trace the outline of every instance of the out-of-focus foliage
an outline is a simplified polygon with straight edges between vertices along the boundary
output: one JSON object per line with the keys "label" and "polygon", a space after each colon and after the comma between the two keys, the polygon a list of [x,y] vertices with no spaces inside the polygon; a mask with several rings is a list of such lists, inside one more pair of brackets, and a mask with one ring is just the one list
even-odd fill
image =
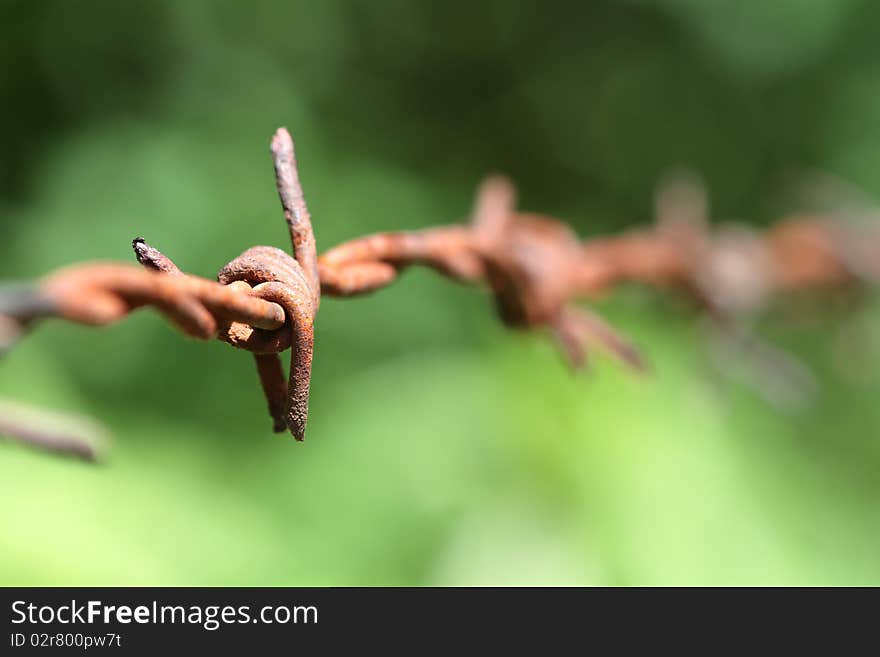
{"label": "out-of-focus foliage", "polygon": [[[357,301],[325,300],[319,313],[309,436],[304,445],[270,433],[250,357],[220,344],[191,344],[148,312],[101,331],[48,322],[0,363],[0,395],[101,418],[117,437],[107,464],[94,467],[0,445],[0,583],[7,584],[843,584],[880,583],[880,315],[872,305],[779,311],[760,330],[814,368],[822,386],[816,397],[796,412],[782,412],[727,372],[713,371],[704,334],[687,307],[643,290],[626,290],[600,307],[650,355],[654,374],[639,379],[600,359],[586,375],[571,376],[547,341],[502,330],[483,294],[414,270],[389,290]],[[523,206],[565,217],[585,236],[648,221],[654,184],[672,166],[700,170],[712,194],[714,216],[765,223],[785,209],[786,187],[803,170],[825,170],[880,195],[880,4],[866,0],[709,2],[678,0],[574,3],[307,2],[7,1],[0,3],[0,278],[30,278],[77,259],[131,259],[129,241],[141,233],[191,271],[209,276],[248,245],[286,243],[266,146],[278,124],[292,129],[320,248],[366,232],[427,226],[465,217],[476,182],[489,170],[504,170],[518,181]]]}

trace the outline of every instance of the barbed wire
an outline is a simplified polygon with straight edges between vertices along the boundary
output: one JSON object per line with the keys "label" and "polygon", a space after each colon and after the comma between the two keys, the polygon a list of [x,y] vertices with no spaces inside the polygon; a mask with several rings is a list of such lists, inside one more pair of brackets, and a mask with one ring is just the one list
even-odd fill
{"label": "barbed wire", "polygon": [[[184,333],[201,340],[216,339],[253,353],[275,432],[287,430],[298,440],[305,438],[314,338],[313,324],[322,296],[347,297],[373,292],[392,284],[409,266],[426,266],[455,281],[487,287],[503,324],[514,328],[549,331],[572,367],[583,366],[591,349],[600,347],[637,371],[645,369],[645,360],[630,342],[594,312],[576,302],[600,298],[624,283],[637,283],[677,293],[689,299],[714,322],[723,323],[760,312],[779,294],[800,290],[871,284],[880,279],[880,230],[875,223],[857,224],[830,215],[787,218],[762,233],[736,224],[710,230],[705,192],[694,180],[680,177],[660,189],[653,226],[610,236],[581,241],[567,224],[548,216],[517,211],[513,184],[502,176],[491,176],[480,185],[469,223],[408,232],[379,233],[343,243],[318,256],[311,221],[300,182],[291,134],[281,127],[270,142],[277,187],[291,240],[292,255],[269,245],[250,248],[219,270],[216,282],[183,272],[170,258],[139,237],[131,243],[140,267],[119,263],[84,263],[58,270],[32,287],[0,292],[0,349],[9,347],[38,321],[51,316],[86,325],[111,325],[139,307],[154,307]],[[279,353],[291,349],[289,373],[285,381]]]}

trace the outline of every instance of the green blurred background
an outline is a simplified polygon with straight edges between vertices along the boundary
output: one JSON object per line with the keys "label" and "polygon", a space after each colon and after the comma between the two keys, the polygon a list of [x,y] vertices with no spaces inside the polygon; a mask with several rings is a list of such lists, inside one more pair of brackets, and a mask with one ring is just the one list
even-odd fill
{"label": "green blurred background", "polygon": [[[600,310],[645,349],[655,372],[639,378],[600,358],[586,374],[572,376],[546,338],[508,332],[497,323],[485,294],[413,269],[390,289],[356,301],[325,300],[318,318],[309,433],[304,445],[271,433],[250,357],[220,344],[193,344],[147,312],[102,331],[49,322],[0,362],[0,396],[97,418],[116,436],[106,463],[96,467],[0,444],[0,584],[34,585],[880,584],[880,311],[872,301],[803,318],[774,312],[759,330],[813,368],[821,390],[797,411],[782,411],[738,377],[713,369],[704,333],[687,307],[645,290],[624,290]],[[209,276],[249,245],[287,245],[266,144],[277,125],[293,132],[320,249],[362,233],[442,224],[467,216],[475,185],[487,171],[502,170],[517,180],[522,206],[566,218],[586,237],[649,221],[655,183],[670,167],[688,166],[704,175],[716,217],[766,223],[783,212],[788,180],[817,169],[852,181],[869,194],[880,194],[880,4],[867,0],[529,2],[212,2],[0,1],[0,279],[32,278],[72,261],[98,258],[131,261],[130,240],[142,234],[189,271]]]}

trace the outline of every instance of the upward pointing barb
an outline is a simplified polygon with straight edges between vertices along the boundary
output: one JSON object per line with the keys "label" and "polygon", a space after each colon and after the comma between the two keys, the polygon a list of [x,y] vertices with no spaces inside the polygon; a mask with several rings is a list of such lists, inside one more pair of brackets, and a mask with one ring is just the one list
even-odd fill
{"label": "upward pointing barb", "polygon": [[316,245],[310,216],[300,182],[292,137],[285,127],[281,127],[275,133],[271,141],[270,149],[273,157],[276,179],[276,185],[289,230],[294,256],[301,266],[311,293],[315,312],[320,302],[320,284],[318,272]]}

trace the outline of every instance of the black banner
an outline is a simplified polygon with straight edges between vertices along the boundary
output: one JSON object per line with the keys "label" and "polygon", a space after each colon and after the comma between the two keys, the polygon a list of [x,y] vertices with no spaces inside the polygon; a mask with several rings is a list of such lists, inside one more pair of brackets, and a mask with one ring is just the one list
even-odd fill
{"label": "black banner", "polygon": [[[249,653],[256,649],[317,649],[321,655],[338,649],[395,647],[415,651],[441,647],[467,652],[477,638],[482,645],[551,648],[645,647],[645,642],[666,644],[712,636],[711,643],[746,643],[759,634],[765,648],[768,632],[802,638],[829,624],[837,605],[819,605],[815,592],[735,590],[719,596],[717,591],[655,589],[309,588],[0,588],[4,633],[0,642],[0,655],[14,655],[25,651],[129,654],[219,649]],[[856,614],[849,616],[849,632],[862,625]]]}

